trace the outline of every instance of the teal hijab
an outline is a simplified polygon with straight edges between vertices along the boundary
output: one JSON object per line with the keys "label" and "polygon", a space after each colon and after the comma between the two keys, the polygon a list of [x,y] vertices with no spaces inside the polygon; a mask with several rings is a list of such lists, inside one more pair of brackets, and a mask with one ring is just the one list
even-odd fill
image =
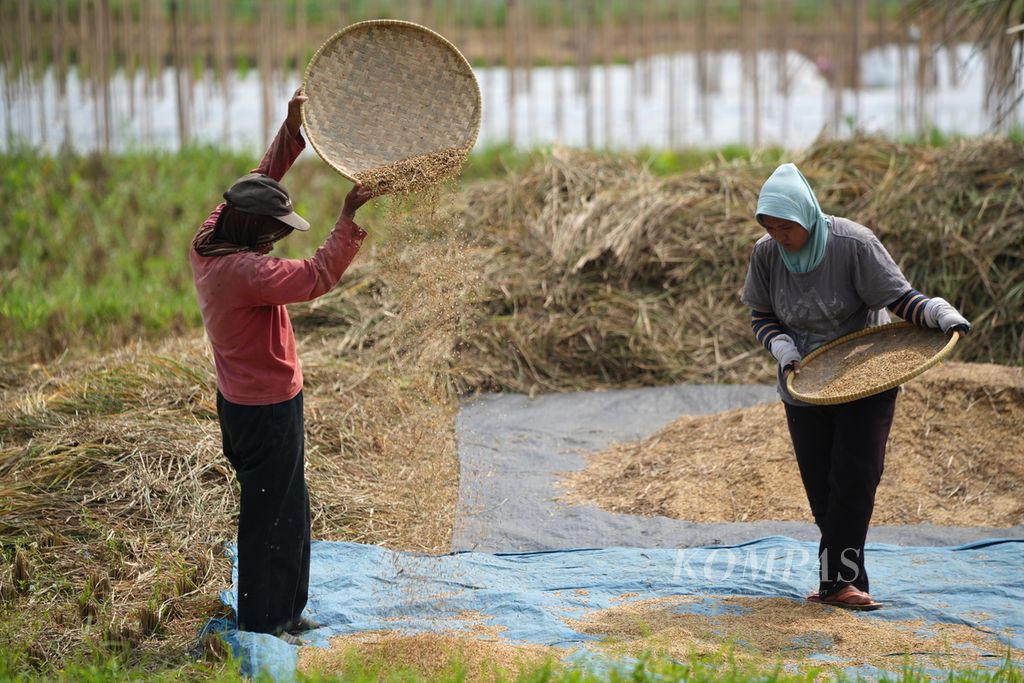
{"label": "teal hijab", "polygon": [[778,244],[776,245],[785,265],[790,272],[805,273],[815,269],[823,259],[829,232],[827,221],[807,180],[793,163],[780,165],[765,182],[760,191],[755,216],[760,224],[762,214],[796,222],[809,232],[809,241],[798,251],[790,254]]}

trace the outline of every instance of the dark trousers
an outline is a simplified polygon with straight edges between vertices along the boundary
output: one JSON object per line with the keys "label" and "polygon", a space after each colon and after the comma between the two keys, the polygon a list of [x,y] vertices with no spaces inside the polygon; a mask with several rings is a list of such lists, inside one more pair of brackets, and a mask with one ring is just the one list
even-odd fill
{"label": "dark trousers", "polygon": [[304,425],[302,392],[289,401],[270,405],[248,406],[231,403],[218,392],[217,403],[224,452],[234,469],[241,486],[237,546],[238,568],[238,617],[240,630],[274,633],[284,630],[299,617],[307,602],[310,552],[310,508],[304,473]]}
{"label": "dark trousers", "polygon": [[864,563],[864,546],[873,509],[876,490],[883,471],[886,445],[892,422],[898,389],[893,389],[870,397],[844,404],[802,407],[785,404],[789,429],[804,486],[815,522],[822,534],[819,549],[820,575],[819,592],[825,597],[851,584],[866,593],[870,587]]}

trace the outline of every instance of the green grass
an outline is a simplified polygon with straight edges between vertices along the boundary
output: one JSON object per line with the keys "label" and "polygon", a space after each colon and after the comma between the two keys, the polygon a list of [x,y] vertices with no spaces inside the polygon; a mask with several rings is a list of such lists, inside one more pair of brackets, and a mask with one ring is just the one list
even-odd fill
{"label": "green grass", "polygon": [[[785,672],[778,667],[761,667],[737,663],[728,650],[709,656],[692,656],[688,661],[678,661],[662,656],[644,655],[635,660],[618,662],[600,667],[582,665],[562,666],[551,660],[514,670],[497,670],[494,680],[521,683],[783,683],[808,683],[820,679],[821,670],[813,669],[801,674]],[[261,675],[253,679],[242,677],[237,660],[221,663],[197,663],[175,668],[152,668],[143,663],[127,666],[120,658],[98,653],[58,670],[51,670],[43,663],[34,667],[8,654],[0,653],[0,681],[24,682],[42,680],[63,682],[108,683],[135,681],[167,682],[201,680],[216,683],[240,683],[247,680],[270,681],[270,676]],[[474,679],[472,670],[455,657],[439,672],[427,676],[407,666],[352,652],[338,670],[330,674],[296,674],[296,681],[314,683],[392,683],[460,683]],[[954,683],[1020,683],[1024,677],[1019,664],[1007,660],[996,666],[949,672],[937,679]],[[896,683],[914,683],[937,680],[918,669],[905,665],[900,673],[877,679]],[[861,677],[839,674],[826,677],[837,681],[860,681]]]}
{"label": "green grass", "polygon": [[193,149],[179,154],[135,153],[117,157],[89,156],[46,157],[24,150],[4,155],[0,189],[0,218],[5,228],[0,234],[0,315],[5,333],[16,341],[50,329],[52,339],[70,343],[81,335],[103,341],[116,341],[122,332],[145,333],[198,324],[198,312],[190,300],[191,282],[183,243],[219,198],[215,189],[253,163],[246,157]]}

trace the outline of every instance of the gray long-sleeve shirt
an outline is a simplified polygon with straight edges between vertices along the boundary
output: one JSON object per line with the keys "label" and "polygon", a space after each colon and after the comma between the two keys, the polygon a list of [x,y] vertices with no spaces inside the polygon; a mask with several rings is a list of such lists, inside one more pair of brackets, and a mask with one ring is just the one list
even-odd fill
{"label": "gray long-sleeve shirt", "polygon": [[[793,339],[800,353],[804,356],[819,347],[842,336],[891,321],[885,308],[911,288],[901,270],[871,230],[844,217],[828,217],[829,237],[824,257],[818,267],[808,273],[793,273],[787,269],[773,240],[767,234],[755,243],[741,297],[742,303],[751,308],[773,312]],[[797,405],[805,405],[788,395],[779,371],[779,393],[784,401]]]}

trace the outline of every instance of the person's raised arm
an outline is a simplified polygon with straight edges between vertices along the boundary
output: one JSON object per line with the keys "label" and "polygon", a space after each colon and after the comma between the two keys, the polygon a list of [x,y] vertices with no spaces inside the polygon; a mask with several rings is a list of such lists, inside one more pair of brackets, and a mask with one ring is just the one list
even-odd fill
{"label": "person's raised arm", "polygon": [[265,174],[276,180],[280,181],[305,147],[305,142],[299,131],[301,123],[301,106],[307,99],[298,89],[288,103],[288,113],[285,121],[282,125],[259,165],[253,172]]}
{"label": "person's raised arm", "polygon": [[261,304],[281,305],[311,300],[327,292],[336,285],[358,251],[366,234],[354,221],[357,210],[373,196],[373,192],[364,186],[355,185],[346,197],[343,209],[332,231],[313,257],[303,260],[268,258],[261,266],[254,283],[254,289]]}

